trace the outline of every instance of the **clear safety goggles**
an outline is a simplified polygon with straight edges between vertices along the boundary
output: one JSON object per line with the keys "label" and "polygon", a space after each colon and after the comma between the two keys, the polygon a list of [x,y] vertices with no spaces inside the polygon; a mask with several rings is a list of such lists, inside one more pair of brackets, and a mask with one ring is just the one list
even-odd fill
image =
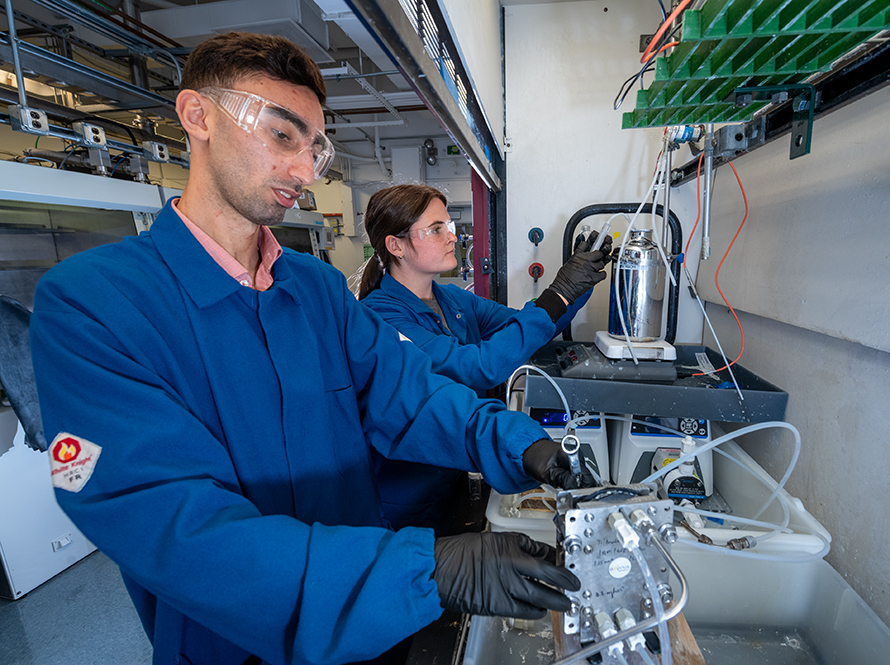
{"label": "clear safety goggles", "polygon": [[215,87],[206,87],[197,91],[202,95],[208,98],[242,129],[255,137],[273,153],[281,157],[292,158],[308,150],[312,156],[316,180],[322,177],[328,170],[333,160],[335,152],[333,145],[322,131],[294,112],[255,94],[234,90]]}
{"label": "clear safety goggles", "polygon": [[436,240],[447,241],[449,233],[456,236],[456,227],[453,221],[441,222],[436,222],[429,227],[425,228],[412,230],[401,235],[405,236],[416,235],[419,240],[429,237]]}

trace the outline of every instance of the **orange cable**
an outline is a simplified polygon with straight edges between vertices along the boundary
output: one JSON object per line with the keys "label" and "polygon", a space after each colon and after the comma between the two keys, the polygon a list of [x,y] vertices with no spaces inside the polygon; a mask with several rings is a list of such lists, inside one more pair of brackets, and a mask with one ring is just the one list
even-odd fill
{"label": "orange cable", "polygon": [[683,0],[671,14],[667,18],[647,46],[640,60],[641,63],[646,63],[653,57],[652,50],[673,22],[692,0]]}
{"label": "orange cable", "polygon": [[675,46],[679,45],[679,41],[674,41],[668,43],[664,45],[657,51],[653,54],[653,58],[669,48],[675,47]]}
{"label": "orange cable", "polygon": [[[727,365],[716,370],[718,372],[723,370],[736,363],[742,355],[745,345],[744,330],[734,310],[721,290],[719,283],[719,273],[726,258],[735,241],[739,235],[747,219],[749,210],[746,194],[738,174],[732,162],[729,163],[738,181],[745,205],[745,214],[741,223],[734,237],[727,248],[719,264],[715,274],[715,282],[717,289],[725,303],[732,313],[739,327],[741,336],[741,348],[737,357]],[[692,374],[696,376],[704,375],[705,373]]]}

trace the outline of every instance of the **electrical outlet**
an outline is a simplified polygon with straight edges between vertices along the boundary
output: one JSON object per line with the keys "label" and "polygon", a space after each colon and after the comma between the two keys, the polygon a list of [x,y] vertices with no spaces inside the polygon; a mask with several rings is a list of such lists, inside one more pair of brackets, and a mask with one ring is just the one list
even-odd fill
{"label": "electrical outlet", "polygon": [[7,108],[13,130],[32,134],[45,135],[49,133],[50,129],[46,114],[45,112],[36,109],[18,105],[9,105]]}
{"label": "electrical outlet", "polygon": [[92,124],[81,122],[75,122],[72,126],[73,130],[80,136],[79,144],[87,146],[104,147],[106,144],[106,136],[103,128],[97,126]]}
{"label": "electrical outlet", "polygon": [[162,143],[150,141],[143,141],[143,153],[146,158],[153,161],[164,162],[168,162],[170,157],[167,146]]}

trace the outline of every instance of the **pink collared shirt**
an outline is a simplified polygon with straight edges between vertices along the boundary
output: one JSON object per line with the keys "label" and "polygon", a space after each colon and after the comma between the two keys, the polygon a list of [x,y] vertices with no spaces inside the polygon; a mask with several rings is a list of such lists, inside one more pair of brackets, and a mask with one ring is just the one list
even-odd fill
{"label": "pink collared shirt", "polygon": [[179,197],[173,200],[172,207],[189,230],[213,259],[232,277],[242,285],[260,291],[265,291],[273,285],[272,267],[283,251],[270,229],[265,226],[260,226],[258,245],[261,261],[257,269],[255,284],[247,270],[212,238],[184,215],[178,208]]}

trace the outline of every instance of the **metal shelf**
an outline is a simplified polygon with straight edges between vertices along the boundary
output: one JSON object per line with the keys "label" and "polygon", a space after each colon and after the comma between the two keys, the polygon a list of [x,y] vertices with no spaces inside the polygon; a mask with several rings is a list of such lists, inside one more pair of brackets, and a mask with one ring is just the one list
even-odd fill
{"label": "metal shelf", "polygon": [[739,109],[731,100],[733,91],[739,87],[799,84],[815,73],[830,71],[832,63],[881,32],[890,28],[890,0],[709,0],[699,9],[683,13],[682,38],[670,55],[655,59],[655,79],[647,89],[638,92],[635,111],[623,114],[623,128],[654,127],[679,124],[747,122],[770,101],[759,101]]}
{"label": "metal shelf", "polygon": [[[624,381],[611,379],[563,378],[556,357],[555,347],[568,345],[562,341],[553,341],[544,346],[532,358],[530,362],[552,377],[565,395],[570,409],[619,414],[650,416],[699,418],[723,422],[764,422],[783,419],[789,394],[736,363],[732,368],[745,400],[740,400],[734,387],[719,387],[731,379],[726,369],[715,376],[691,376],[699,370],[695,353],[706,353],[714,367],[722,367],[722,357],[710,348],[696,345],[675,345],[678,359],[672,363],[677,371],[677,379],[669,383],[651,383]],[[563,410],[563,403],[547,379],[529,372],[525,389],[524,402],[526,406]]]}

